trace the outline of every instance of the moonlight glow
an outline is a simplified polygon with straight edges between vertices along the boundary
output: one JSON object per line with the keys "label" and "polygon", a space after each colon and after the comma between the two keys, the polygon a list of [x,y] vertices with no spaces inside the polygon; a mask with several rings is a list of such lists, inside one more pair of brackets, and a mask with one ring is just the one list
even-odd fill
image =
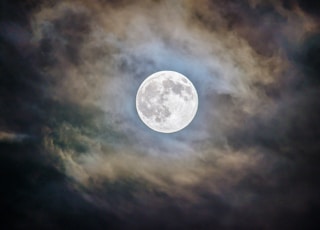
{"label": "moonlight glow", "polygon": [[198,105],[198,96],[196,90],[190,80],[181,74],[173,71],[160,71],[149,76],[141,85],[138,91],[136,99],[136,107],[140,118],[148,127],[158,132],[169,133],[176,132],[188,126],[193,119],[197,111]]}
{"label": "moonlight glow", "polygon": [[1,4],[0,31],[0,113],[1,224],[2,229],[80,229],[114,230],[151,229],[182,230],[280,229],[287,230],[314,229],[320,225],[320,44],[320,0],[109,0],[2,0]]}

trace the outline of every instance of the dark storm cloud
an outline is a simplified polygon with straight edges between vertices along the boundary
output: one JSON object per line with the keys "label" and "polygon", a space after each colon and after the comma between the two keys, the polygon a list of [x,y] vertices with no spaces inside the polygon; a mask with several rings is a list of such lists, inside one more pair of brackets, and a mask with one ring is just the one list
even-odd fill
{"label": "dark storm cloud", "polygon": [[[1,19],[0,133],[1,173],[4,179],[1,210],[11,228],[68,228],[185,229],[295,229],[308,228],[315,224],[319,200],[318,138],[319,132],[319,34],[317,23],[317,8],[310,1],[298,2],[289,1],[273,4],[269,1],[189,1],[174,4],[168,1],[62,1],[55,3],[44,2],[40,4],[30,1],[3,3],[6,10]],[[162,69],[179,70],[193,81],[198,90],[200,101],[199,111],[192,125],[182,132],[168,136],[150,132],[137,118],[134,106],[134,98],[138,86],[147,75]]]}

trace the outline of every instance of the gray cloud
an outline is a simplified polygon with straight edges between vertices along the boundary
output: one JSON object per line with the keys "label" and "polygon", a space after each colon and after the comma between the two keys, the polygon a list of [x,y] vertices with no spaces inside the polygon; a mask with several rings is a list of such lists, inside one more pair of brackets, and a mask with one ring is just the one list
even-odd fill
{"label": "gray cloud", "polygon": [[[100,210],[107,211],[124,220],[133,215],[135,228],[149,227],[158,221],[172,228],[189,227],[199,229],[209,226],[224,229],[240,227],[247,229],[251,226],[268,229],[294,227],[299,218],[288,225],[283,224],[288,216],[302,216],[301,223],[308,217],[309,203],[319,204],[315,182],[310,174],[317,173],[317,136],[319,132],[317,102],[318,93],[317,66],[319,42],[317,31],[317,19],[292,3],[292,7],[270,1],[184,1],[174,3],[169,1],[60,1],[52,5],[44,4],[30,13],[30,51],[36,57],[30,68],[40,76],[42,81],[35,84],[45,99],[28,109],[41,118],[32,130],[41,141],[41,149],[56,160],[51,165],[60,173],[71,180],[66,183],[87,202]],[[148,129],[139,119],[135,109],[135,98],[138,87],[147,76],[159,70],[175,70],[185,75],[194,83],[199,95],[199,110],[192,124],[181,132],[168,135],[156,133]],[[16,138],[15,129],[8,133],[0,133],[0,139]],[[171,215],[181,218],[181,223],[175,223]],[[18,40],[9,36],[3,36],[15,44]]]}

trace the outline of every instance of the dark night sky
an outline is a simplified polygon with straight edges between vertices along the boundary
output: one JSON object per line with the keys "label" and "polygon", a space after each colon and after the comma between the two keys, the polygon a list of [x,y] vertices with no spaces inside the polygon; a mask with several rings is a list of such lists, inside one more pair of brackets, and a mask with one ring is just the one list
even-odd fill
{"label": "dark night sky", "polygon": [[[191,0],[181,1],[159,0],[61,0],[57,1],[41,0],[1,0],[0,39],[0,164],[1,191],[0,195],[1,229],[318,229],[320,200],[320,1],[284,0],[280,1],[266,0]],[[161,134],[148,129],[140,120],[135,109],[135,95],[140,84],[148,75],[161,70],[170,70],[181,72],[193,82],[199,94],[199,110],[193,122],[185,130],[172,134]]]}

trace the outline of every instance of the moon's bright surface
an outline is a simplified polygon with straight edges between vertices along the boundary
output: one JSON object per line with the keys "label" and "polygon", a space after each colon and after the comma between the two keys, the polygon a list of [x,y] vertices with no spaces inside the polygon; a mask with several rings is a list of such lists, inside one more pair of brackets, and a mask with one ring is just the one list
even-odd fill
{"label": "moon's bright surface", "polygon": [[158,132],[167,133],[171,133],[179,131],[188,126],[195,117],[198,107],[198,94],[192,82],[186,77],[178,72],[170,71],[161,71],[153,74],[144,80],[138,90],[136,98],[136,106],[138,114],[142,121],[150,128]]}

